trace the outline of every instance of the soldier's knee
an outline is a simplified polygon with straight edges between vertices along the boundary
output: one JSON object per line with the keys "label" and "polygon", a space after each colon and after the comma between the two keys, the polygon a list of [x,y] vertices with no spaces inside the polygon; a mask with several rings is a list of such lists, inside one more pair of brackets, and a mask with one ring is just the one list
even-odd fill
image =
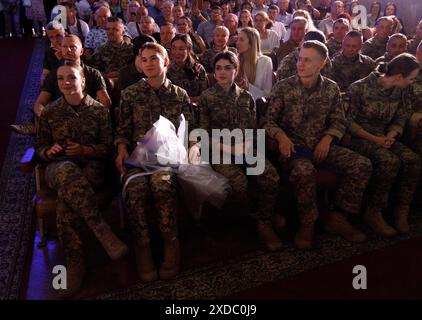
{"label": "soldier's knee", "polygon": [[386,175],[392,176],[396,176],[401,166],[401,161],[398,156],[390,152],[388,153],[387,153],[380,159],[378,163],[378,167],[381,172]]}
{"label": "soldier's knee", "polygon": [[316,170],[312,163],[309,161],[298,161],[293,167],[290,174],[290,180],[292,181],[296,181],[306,179],[314,179],[316,176]]}
{"label": "soldier's knee", "polygon": [[421,168],[421,162],[420,158],[416,153],[412,152],[408,152],[405,157],[404,156],[402,160],[403,162],[403,166],[409,168],[410,168],[415,172],[419,172]]}
{"label": "soldier's knee", "polygon": [[366,176],[370,176],[372,173],[372,165],[371,161],[367,158],[362,156],[360,156],[358,161],[356,161],[356,164],[358,171],[359,172]]}

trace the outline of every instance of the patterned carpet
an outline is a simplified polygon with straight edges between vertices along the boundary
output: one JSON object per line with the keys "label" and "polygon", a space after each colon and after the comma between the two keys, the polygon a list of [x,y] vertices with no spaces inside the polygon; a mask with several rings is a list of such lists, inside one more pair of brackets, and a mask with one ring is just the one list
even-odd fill
{"label": "patterned carpet", "polygon": [[[27,147],[32,145],[32,138],[19,135],[12,133],[0,178],[0,299],[17,299],[22,281],[24,271],[25,261],[29,250],[32,246],[34,236],[33,231],[34,221],[31,200],[35,190],[33,175],[24,175],[19,172],[19,161]],[[17,123],[28,121],[31,117],[30,109],[38,96],[39,90],[39,79],[41,75],[45,44],[39,39],[35,44],[18,108],[16,119]]]}
{"label": "patterned carpet", "polygon": [[91,298],[92,299],[123,300],[142,299],[162,300],[195,299],[219,299],[226,296],[298,274],[302,272],[343,260],[353,256],[373,251],[393,245],[401,241],[420,236],[422,232],[422,216],[414,213],[411,218],[412,230],[410,235],[387,240],[379,238],[363,226],[362,227],[370,237],[364,244],[354,244],[339,238],[324,234],[318,238],[318,248],[308,251],[299,251],[293,247],[292,243],[287,243],[284,250],[274,253],[270,253],[259,250],[247,254],[206,266],[183,271],[176,279],[169,281],[157,281],[145,284],[140,283],[128,288],[113,291]]}

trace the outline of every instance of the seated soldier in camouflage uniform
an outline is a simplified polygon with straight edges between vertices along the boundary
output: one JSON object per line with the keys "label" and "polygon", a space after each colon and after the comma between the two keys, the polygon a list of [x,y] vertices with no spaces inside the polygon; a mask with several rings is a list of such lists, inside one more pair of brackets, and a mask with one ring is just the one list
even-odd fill
{"label": "seated soldier in camouflage uniform", "polygon": [[212,67],[213,60],[217,53],[223,52],[227,50],[237,54],[236,48],[227,46],[230,34],[228,29],[224,26],[216,26],[214,33],[214,42],[213,40],[214,46],[206,50],[199,58],[200,62],[204,67],[208,74],[213,72],[213,65]]}
{"label": "seated soldier in camouflage uniform", "polygon": [[420,70],[417,77],[414,82],[411,86],[411,97],[412,101],[413,113],[409,121],[409,125],[414,128],[417,128],[417,134],[415,138],[412,146],[416,153],[422,156],[422,110],[422,57],[422,43],[421,41],[416,51],[416,57],[418,60]]}
{"label": "seated soldier in camouflage uniform", "polygon": [[123,256],[128,250],[125,244],[117,238],[106,223],[101,217],[95,196],[95,190],[104,184],[105,170],[106,165],[105,161],[111,152],[112,142],[112,133],[108,109],[83,92],[85,80],[82,68],[77,64],[72,63],[58,68],[57,72],[58,84],[63,96],[46,107],[41,115],[35,147],[38,156],[47,163],[45,178],[48,185],[57,191],[57,227],[59,239],[64,251],[67,270],[67,289],[59,293],[69,297],[78,291],[83,280],[85,270],[81,232],[85,223],[100,242],[110,257],[114,260]]}
{"label": "seated soldier in camouflage uniform", "polygon": [[169,66],[167,74],[168,78],[176,85],[186,90],[192,102],[196,102],[201,93],[207,88],[208,84],[206,72],[203,66],[198,62],[197,62],[192,50],[192,42],[190,36],[185,34],[178,34],[171,40],[171,58],[172,60]]}
{"label": "seated soldier in camouflage uniform", "polygon": [[142,69],[147,78],[141,80],[122,91],[118,125],[115,137],[115,144],[118,150],[118,154],[115,161],[119,171],[123,176],[123,185],[130,179],[126,187],[126,197],[125,201],[128,212],[128,223],[136,243],[137,271],[142,281],[154,281],[158,276],[151,256],[149,228],[147,223],[146,208],[152,197],[156,214],[158,214],[159,227],[164,244],[164,260],[159,270],[160,279],[169,279],[174,277],[178,274],[180,266],[180,249],[177,230],[176,212],[177,204],[177,183],[176,176],[173,172],[161,171],[148,175],[130,177],[144,172],[140,169],[125,169],[124,162],[130,153],[143,138],[145,134],[162,115],[171,121],[177,128],[179,116],[183,113],[188,122],[193,123],[189,96],[184,89],[172,84],[166,77],[166,73],[169,61],[166,49],[157,43],[146,43],[141,49],[141,57]]}
{"label": "seated soldier in camouflage uniform", "polygon": [[342,47],[342,43],[345,36],[349,31],[350,29],[350,25],[348,20],[344,18],[339,18],[334,22],[333,27],[333,36],[327,43],[327,47],[329,51],[329,57],[332,58],[338,53],[339,53]]}
{"label": "seated soldier in camouflage uniform", "polygon": [[415,37],[410,40],[409,41],[408,48],[408,52],[415,55],[418,47],[422,40],[422,19],[418,24],[416,29],[416,33]]}
{"label": "seated soldier in camouflage uniform", "polygon": [[113,80],[117,80],[118,76],[118,71],[129,64],[133,58],[133,44],[124,42],[124,34],[125,34],[123,21],[119,18],[113,17],[108,18],[106,28],[108,40],[106,44],[100,47],[93,57],[93,65],[103,73],[104,77]]}
{"label": "seated soldier in camouflage uniform", "polygon": [[389,17],[380,17],[376,22],[376,35],[369,39],[363,44],[362,53],[363,54],[368,56],[375,60],[376,59],[384,54],[386,50],[386,47],[389,36],[392,34],[394,21]]}
{"label": "seated soldier in camouflage uniform", "polygon": [[350,84],[367,76],[375,69],[376,65],[373,59],[360,53],[363,43],[362,33],[356,31],[350,31],[345,37],[343,41],[341,52],[332,59],[332,78],[339,85],[341,92],[346,92]]}
{"label": "seated soldier in camouflage uniform", "polygon": [[[217,53],[213,63],[215,78],[217,82],[212,88],[208,89],[201,94],[198,105],[200,112],[200,127],[208,132],[210,136],[213,129],[227,129],[231,131],[240,128],[244,134],[245,129],[256,129],[256,114],[255,103],[249,92],[237,86],[234,81],[239,68],[239,62],[235,54],[228,51]],[[272,223],[273,215],[274,209],[279,192],[279,177],[277,171],[270,162],[266,159],[264,172],[256,177],[258,188],[258,233],[270,251],[279,250],[282,246],[281,241],[274,232]],[[244,172],[246,165],[236,164],[226,164],[212,163],[213,169],[227,177],[233,190],[233,195],[239,199],[243,203],[247,202],[247,191],[248,183],[247,178]],[[278,217],[278,222],[283,218]],[[228,146],[230,149],[234,146]],[[219,147],[223,148],[220,143]]]}
{"label": "seated soldier in camouflage uniform", "polygon": [[[408,98],[410,93],[406,89],[414,81],[419,71],[419,66],[415,56],[405,53],[394,58],[390,63],[379,65],[376,72],[372,72],[369,76],[354,83],[349,88],[348,93],[351,103],[348,111],[349,129],[352,134],[350,148],[369,158],[373,166],[373,174],[368,187],[367,195],[368,199],[364,220],[374,231],[383,236],[388,237],[396,235],[396,230],[401,233],[408,233],[409,229],[408,220],[409,209],[418,180],[420,169],[420,161],[419,156],[397,140],[402,134],[411,113],[411,105]],[[395,183],[397,187],[394,197],[394,205],[395,229],[386,223],[383,217],[383,210],[387,208],[390,191]]]}
{"label": "seated soldier in camouflage uniform", "polygon": [[[296,48],[296,49],[284,58],[283,59],[280,64],[276,74],[277,78],[277,81],[290,77],[297,74],[297,63],[299,56],[300,48]],[[322,31],[316,30],[307,32],[304,38],[304,41],[315,40],[325,44],[326,40],[325,36]],[[325,77],[331,78],[332,70],[331,60],[327,58],[327,61],[321,73]]]}
{"label": "seated soldier in camouflage uniform", "polygon": [[371,165],[368,159],[348,149],[338,146],[337,142],[342,138],[346,128],[346,120],[340,98],[340,92],[336,83],[320,75],[328,56],[328,51],[323,43],[313,40],[304,42],[301,49],[297,66],[299,74],[278,82],[272,91],[270,98],[270,106],[264,120],[264,125],[267,135],[278,141],[282,166],[290,172],[290,178],[297,200],[300,226],[295,238],[295,243],[298,248],[305,249],[311,247],[313,239],[315,222],[318,216],[316,185],[316,168],[321,167],[326,167],[333,170],[339,174],[340,180],[336,194],[335,205],[329,213],[325,226],[328,232],[341,235],[349,241],[358,242],[364,241],[366,237],[363,233],[353,228],[347,220],[347,214],[359,214],[363,193],[371,174]]}
{"label": "seated soldier in camouflage uniform", "polygon": [[407,52],[408,45],[408,41],[406,36],[405,35],[400,33],[397,33],[390,36],[388,42],[387,41],[386,53],[380,57],[375,60],[375,64],[380,64],[382,62],[387,63],[391,61],[392,59],[400,54]]}

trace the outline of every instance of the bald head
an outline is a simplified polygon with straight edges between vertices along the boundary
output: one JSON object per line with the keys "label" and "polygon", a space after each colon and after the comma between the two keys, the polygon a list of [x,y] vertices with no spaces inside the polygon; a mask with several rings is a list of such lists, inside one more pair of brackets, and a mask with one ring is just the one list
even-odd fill
{"label": "bald head", "polygon": [[399,33],[397,33],[390,36],[390,37],[387,44],[387,52],[391,58],[393,58],[398,55],[407,51],[408,44],[407,37],[403,34]]}

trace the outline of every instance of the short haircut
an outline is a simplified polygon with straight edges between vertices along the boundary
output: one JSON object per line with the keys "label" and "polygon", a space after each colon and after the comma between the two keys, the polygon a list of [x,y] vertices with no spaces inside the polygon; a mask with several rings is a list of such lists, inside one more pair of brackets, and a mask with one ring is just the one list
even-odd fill
{"label": "short haircut", "polygon": [[268,8],[268,10],[276,10],[280,11],[279,7],[277,5],[273,4],[271,4]]}
{"label": "short haircut", "polygon": [[74,35],[70,34],[72,35],[65,35],[64,39],[74,39],[79,43],[82,48],[83,46],[81,39],[78,36]]}
{"label": "short haircut", "polygon": [[107,22],[113,23],[116,22],[122,25],[123,27],[124,25],[124,24],[123,20],[117,17],[111,16],[113,17],[108,17],[107,20]]}
{"label": "short haircut", "polygon": [[319,30],[314,30],[307,32],[304,37],[304,41],[315,40],[319,41],[320,42],[325,44],[326,42],[326,38],[323,32]]}
{"label": "short haircut", "polygon": [[290,29],[291,27],[294,23],[296,23],[300,22],[305,24],[305,29],[308,25],[308,20],[305,18],[301,16],[297,16],[299,17],[295,17],[289,24]]}
{"label": "short haircut", "polygon": [[346,34],[345,39],[346,37],[355,38],[360,38],[363,42],[363,36],[361,32],[360,31],[352,30],[353,31],[350,31]]}
{"label": "short haircut", "polygon": [[401,39],[407,42],[407,38],[406,35],[405,35],[401,33],[396,33],[392,35],[389,38],[388,42],[390,42],[390,40],[397,39]]}
{"label": "short haircut", "polygon": [[322,42],[315,40],[308,40],[310,41],[306,41],[302,44],[302,48],[307,49],[312,49],[316,50],[323,59],[327,59],[328,57],[328,50],[326,46]]}

